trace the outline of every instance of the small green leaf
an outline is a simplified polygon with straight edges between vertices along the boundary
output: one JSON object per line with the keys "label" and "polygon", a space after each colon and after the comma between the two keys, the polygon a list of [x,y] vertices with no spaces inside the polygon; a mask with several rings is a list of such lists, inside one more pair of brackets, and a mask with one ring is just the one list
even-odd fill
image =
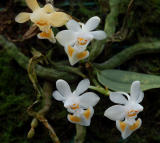
{"label": "small green leaf", "polygon": [[133,81],[139,80],[141,83],[141,89],[144,91],[149,89],[158,88],[160,87],[160,76],[151,75],[139,73],[126,71],[118,70],[104,70],[97,73],[98,81],[103,85],[107,87],[112,90],[119,91],[130,92],[130,87]]}

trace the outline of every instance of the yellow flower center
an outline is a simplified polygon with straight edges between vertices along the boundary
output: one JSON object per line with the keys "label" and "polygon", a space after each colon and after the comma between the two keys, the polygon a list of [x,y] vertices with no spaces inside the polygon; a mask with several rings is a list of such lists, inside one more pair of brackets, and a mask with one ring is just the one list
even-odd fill
{"label": "yellow flower center", "polygon": [[79,104],[74,104],[69,107],[74,110],[76,109],[79,109]]}
{"label": "yellow flower center", "polygon": [[78,37],[77,39],[78,43],[78,44],[83,46],[87,44],[88,40],[86,40],[83,38]]}

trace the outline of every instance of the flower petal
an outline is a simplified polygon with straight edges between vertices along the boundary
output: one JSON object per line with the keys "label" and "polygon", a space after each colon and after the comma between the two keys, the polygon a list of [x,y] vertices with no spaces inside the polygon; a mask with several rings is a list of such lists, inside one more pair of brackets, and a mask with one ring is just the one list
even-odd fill
{"label": "flower petal", "polygon": [[76,55],[77,60],[81,60],[85,59],[89,56],[89,52],[88,51],[84,51],[79,53]]}
{"label": "flower petal", "polygon": [[68,113],[67,119],[68,117],[68,120],[72,123],[80,124],[82,121],[82,119],[78,116],[73,115],[69,114]]}
{"label": "flower petal", "polygon": [[33,11],[39,8],[40,8],[38,3],[37,0],[26,0],[26,2],[29,8]]}
{"label": "flower petal", "polygon": [[125,116],[125,107],[121,105],[116,105],[112,106],[105,111],[104,116],[105,116],[110,119],[115,121],[118,120],[123,120]]}
{"label": "flower petal", "polygon": [[141,103],[144,97],[144,93],[142,92],[139,96],[136,102],[139,103]]}
{"label": "flower petal", "polygon": [[69,85],[66,81],[59,79],[61,80],[57,80],[56,85],[57,88],[60,94],[65,97],[71,95],[72,93]]}
{"label": "flower petal", "polygon": [[140,81],[134,81],[131,86],[131,93],[130,97],[131,95],[131,100],[138,102],[138,99],[140,103],[143,99],[144,95],[144,94],[141,89],[140,86]]}
{"label": "flower petal", "polygon": [[66,46],[73,45],[71,44],[75,43],[76,39],[76,34],[70,30],[62,30],[64,31],[60,31],[56,36],[57,41],[63,46],[65,47]]}
{"label": "flower petal", "polygon": [[94,39],[98,40],[102,40],[106,38],[107,35],[106,34],[104,31],[98,30],[100,31],[95,31],[91,32],[89,32],[93,35]]}
{"label": "flower petal", "polygon": [[86,91],[89,87],[90,85],[90,83],[89,79],[83,79],[85,80],[81,80],[78,85],[76,89],[73,93],[74,94],[79,95]]}
{"label": "flower petal", "polygon": [[43,9],[48,13],[56,12],[55,11],[53,7],[52,4],[49,4],[49,3],[45,5]]}
{"label": "flower petal", "polygon": [[69,20],[66,25],[66,26],[68,29],[73,31],[76,32],[81,30],[80,24],[74,20]]}
{"label": "flower petal", "polygon": [[91,31],[95,29],[96,29],[100,22],[100,18],[97,16],[93,16],[95,17],[90,18],[82,28],[83,28],[83,30],[87,31]]}
{"label": "flower petal", "polygon": [[29,20],[30,18],[30,14],[32,13],[22,12],[20,13],[15,17],[15,21],[19,23],[23,23]]}
{"label": "flower petal", "polygon": [[121,133],[122,138],[125,139],[130,136],[133,132],[140,128],[141,124],[142,124],[142,120],[139,118],[133,125],[129,125],[124,121],[125,122],[117,121],[116,122],[116,126],[117,128]]}
{"label": "flower petal", "polygon": [[60,101],[64,101],[65,99],[65,97],[61,95],[58,91],[54,91],[52,95],[56,100]]}
{"label": "flower petal", "polygon": [[60,27],[66,24],[71,18],[70,16],[63,12],[55,12],[51,14],[50,15],[50,22],[53,27]]}
{"label": "flower petal", "polygon": [[87,108],[91,106],[92,107],[96,105],[100,99],[99,96],[98,97],[95,93],[91,92],[86,92],[88,93],[85,93],[79,97],[80,105],[81,105]]}
{"label": "flower petal", "polygon": [[68,115],[67,117],[70,122],[73,123],[78,124],[84,126],[89,126],[91,122],[91,119],[94,113],[94,109],[91,107],[86,110],[80,110],[74,113],[73,115],[69,114]]}
{"label": "flower petal", "polygon": [[109,97],[112,102],[121,104],[125,104],[129,101],[120,93],[116,92],[111,92]]}
{"label": "flower petal", "polygon": [[72,57],[68,56],[69,57],[69,61],[72,66],[79,62],[81,60],[85,59],[89,56],[89,52],[88,51],[84,51],[82,52],[78,53],[80,52],[75,52],[73,56]]}
{"label": "flower petal", "polygon": [[42,32],[37,35],[38,38],[41,39],[48,39],[51,43],[55,43],[56,41],[56,40],[53,33],[52,29],[51,29],[46,32]]}

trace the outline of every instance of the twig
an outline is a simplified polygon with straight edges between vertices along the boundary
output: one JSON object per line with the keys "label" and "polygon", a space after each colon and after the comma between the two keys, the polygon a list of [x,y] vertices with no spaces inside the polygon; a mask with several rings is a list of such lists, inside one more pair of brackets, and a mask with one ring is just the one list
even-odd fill
{"label": "twig", "polygon": [[32,111],[32,106],[29,107],[27,111],[28,111],[29,115],[34,117],[34,118],[31,123],[31,128],[28,134],[29,139],[30,138],[34,136],[35,132],[35,128],[37,127],[38,123],[37,124],[38,120],[48,129],[48,130],[51,138],[54,143],[60,143],[60,142],[54,130],[51,125],[50,125],[48,121],[45,117],[45,114],[49,111],[51,104],[51,98],[50,98],[52,94],[52,86],[49,82],[45,82],[44,86],[43,90],[44,89],[43,105],[42,109],[37,112]]}

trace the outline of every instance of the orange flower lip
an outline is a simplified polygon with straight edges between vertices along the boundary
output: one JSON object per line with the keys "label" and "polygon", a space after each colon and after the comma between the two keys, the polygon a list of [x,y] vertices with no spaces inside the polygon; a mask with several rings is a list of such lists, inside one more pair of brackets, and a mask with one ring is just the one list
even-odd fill
{"label": "orange flower lip", "polygon": [[49,24],[45,21],[40,20],[40,22],[39,20],[36,24],[40,26],[45,26]]}
{"label": "orange flower lip", "polygon": [[132,117],[136,115],[137,115],[138,111],[136,110],[132,110],[128,112],[128,117]]}
{"label": "orange flower lip", "polygon": [[77,38],[79,46],[80,45],[86,45],[88,41],[88,40],[83,39],[85,38],[79,38],[81,37]]}

